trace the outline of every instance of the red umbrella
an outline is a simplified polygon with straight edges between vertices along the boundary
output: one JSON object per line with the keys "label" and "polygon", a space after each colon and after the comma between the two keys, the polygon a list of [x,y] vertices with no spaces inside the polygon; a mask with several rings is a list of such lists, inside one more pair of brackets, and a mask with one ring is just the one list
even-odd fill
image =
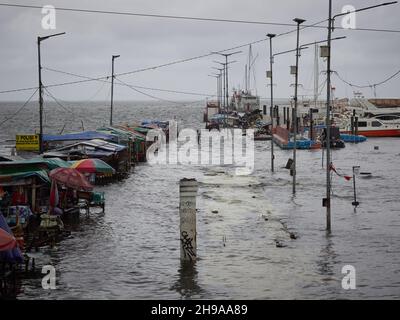
{"label": "red umbrella", "polygon": [[4,230],[0,228],[0,252],[10,250],[16,247],[17,243],[15,238],[7,232]]}
{"label": "red umbrella", "polygon": [[49,174],[50,178],[61,184],[73,189],[80,190],[90,191],[94,188],[88,181],[85,176],[75,169],[71,168],[59,168],[51,170]]}
{"label": "red umbrella", "polygon": [[49,203],[50,201],[50,207],[54,208],[58,205],[59,199],[59,197],[57,183],[55,180],[53,180],[51,185],[50,196]]}

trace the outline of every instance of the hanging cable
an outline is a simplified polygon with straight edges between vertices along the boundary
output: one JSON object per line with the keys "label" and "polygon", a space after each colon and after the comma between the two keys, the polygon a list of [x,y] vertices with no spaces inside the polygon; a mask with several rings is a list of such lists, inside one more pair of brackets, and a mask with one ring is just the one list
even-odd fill
{"label": "hanging cable", "polygon": [[[123,85],[143,95],[159,101],[164,102],[171,103],[176,105],[185,106],[190,105],[192,102],[190,104],[186,103],[182,103],[180,102],[163,99],[153,95],[149,94],[137,89],[134,87],[117,78],[114,78],[118,81]],[[204,101],[203,99],[199,101]]]}
{"label": "hanging cable", "polygon": [[[181,91],[166,89],[147,87],[134,85],[130,84],[130,86],[134,87],[134,88],[151,90],[171,93],[175,93],[182,94],[199,96],[212,97],[216,95],[203,93],[193,92]],[[43,69],[54,72],[73,76],[81,78],[89,79],[105,83],[111,84],[111,81],[107,80],[103,80],[99,79],[72,73],[64,71],[51,68],[43,67]],[[118,83],[116,84],[120,85],[122,84]]]}
{"label": "hanging cable", "polygon": [[50,92],[46,86],[43,86],[44,90],[46,91],[48,96],[52,98],[59,107],[61,107],[61,108],[69,113],[71,113],[74,117],[74,112],[66,107],[58,101],[58,99],[54,97],[54,95]]}
{"label": "hanging cable", "polygon": [[[266,25],[279,26],[291,26],[296,27],[296,24],[290,23],[269,22],[263,21],[240,20],[230,19],[213,18],[195,17],[188,16],[166,15],[157,14],[139,13],[124,11],[95,10],[91,9],[68,8],[64,7],[54,7],[58,11],[64,11],[84,13],[89,13],[125,16],[132,16],[153,18],[189,20],[195,21],[212,22],[234,23],[241,24]],[[400,30],[383,29],[363,28],[357,28],[351,29],[340,27],[335,27],[335,29],[352,30],[366,31],[389,32],[400,33]],[[21,8],[36,9],[43,9],[43,6],[26,5],[18,4],[0,3],[0,6],[9,7]],[[306,25],[307,27],[322,28],[326,28],[325,26],[311,25]]]}
{"label": "hanging cable", "polygon": [[382,81],[374,84],[366,85],[359,85],[351,83],[342,78],[338,72],[336,71],[334,71],[334,73],[341,81],[350,86],[353,87],[362,89],[363,88],[367,88],[376,87],[384,84],[388,82],[400,74],[400,70],[399,70],[393,74],[389,77]]}
{"label": "hanging cable", "polygon": [[0,123],[0,127],[5,123],[10,120],[21,112],[27,105],[35,95],[36,93],[39,89],[37,87],[36,89],[33,93],[23,105],[13,114],[12,115],[1,122]]}

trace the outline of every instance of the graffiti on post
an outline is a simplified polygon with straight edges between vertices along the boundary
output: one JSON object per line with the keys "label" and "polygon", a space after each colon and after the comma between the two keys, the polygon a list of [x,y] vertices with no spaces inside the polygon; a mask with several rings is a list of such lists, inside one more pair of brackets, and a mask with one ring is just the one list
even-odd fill
{"label": "graffiti on post", "polygon": [[186,231],[182,231],[181,234],[181,242],[185,257],[189,257],[190,261],[193,261],[196,257],[196,253],[195,255],[193,244],[192,245],[193,238],[190,238],[187,232]]}

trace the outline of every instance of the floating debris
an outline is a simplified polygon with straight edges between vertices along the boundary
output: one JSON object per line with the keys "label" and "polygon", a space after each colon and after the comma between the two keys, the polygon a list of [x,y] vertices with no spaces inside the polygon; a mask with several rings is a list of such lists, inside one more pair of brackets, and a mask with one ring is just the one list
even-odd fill
{"label": "floating debris", "polygon": [[281,240],[275,239],[275,243],[277,248],[283,248],[287,246],[280,241]]}

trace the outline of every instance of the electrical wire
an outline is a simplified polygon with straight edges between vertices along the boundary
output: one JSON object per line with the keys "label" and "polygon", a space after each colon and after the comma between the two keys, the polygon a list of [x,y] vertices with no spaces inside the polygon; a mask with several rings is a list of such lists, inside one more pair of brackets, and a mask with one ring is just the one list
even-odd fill
{"label": "electrical wire", "polygon": [[370,88],[379,86],[384,84],[388,82],[400,74],[400,70],[399,70],[384,80],[374,84],[366,85],[359,85],[351,83],[342,78],[338,72],[336,71],[334,71],[334,73],[341,81],[350,86],[353,87],[362,89],[363,88]]}
{"label": "electrical wire", "polygon": [[43,87],[45,91],[46,91],[48,96],[52,98],[56,103],[56,104],[64,110],[73,115],[74,115],[74,112],[66,107],[58,101],[58,99],[54,97],[54,95],[50,92],[46,86]]}
{"label": "electrical wire", "polygon": [[[148,87],[133,85],[131,84],[129,85],[135,88],[144,89],[164,92],[191,95],[199,96],[212,97],[216,95],[203,93],[193,92],[181,91],[166,89]],[[103,82],[103,84],[107,83],[111,84],[111,80],[99,80],[99,79],[81,75],[68,72],[60,70],[44,67],[43,68],[43,69],[54,72],[73,76],[88,79],[90,79]],[[118,85],[122,85],[124,84],[116,83]]]}
{"label": "electrical wire", "polygon": [[0,127],[5,123],[10,120],[21,112],[27,105],[35,95],[38,90],[38,88],[36,88],[36,89],[33,93],[23,105],[12,115],[1,122],[0,123]]}
{"label": "electrical wire", "polygon": [[[166,63],[149,67],[134,70],[117,74],[114,76],[123,76],[157,69],[178,64],[200,59],[214,55],[214,52],[209,53],[187,58],[181,59]],[[104,76],[100,77],[83,79],[85,80],[66,82],[47,85],[47,87],[56,87],[68,85],[79,84],[93,81],[109,79],[109,76]],[[123,14],[134,15],[140,15],[142,14],[127,13],[123,13],[93,10],[92,10],[61,8],[57,8],[57,10],[74,11],[79,11],[97,13]],[[266,41],[267,37],[262,39],[229,48],[220,50],[215,52],[220,53],[246,47],[253,44],[257,44]],[[36,89],[36,87],[30,87],[28,88],[20,88],[0,91],[0,94],[18,92]],[[42,9],[42,7],[36,6],[0,3],[0,6],[30,8],[38,8]],[[301,30],[314,27],[323,28],[327,27],[318,25],[328,20],[326,19],[309,25],[302,25]],[[359,29],[347,29],[336,27],[336,29],[373,31],[392,32],[400,33],[400,30]],[[263,24],[274,24],[284,26],[297,26],[294,24],[272,23],[263,22]],[[177,19],[182,18],[187,18],[193,20],[199,19],[203,20],[207,18],[198,18],[188,17],[170,16]],[[278,34],[277,37],[287,35],[296,31],[296,29]],[[209,19],[224,22],[234,22],[235,20],[213,19]],[[158,15],[145,15],[143,16],[156,16]],[[160,17],[170,17],[168,16],[158,16]],[[236,20],[238,21],[244,21],[242,20]]]}
{"label": "electrical wire", "polygon": [[123,85],[133,90],[134,91],[139,93],[143,95],[159,101],[164,102],[170,103],[181,106],[185,106],[202,101],[204,101],[204,99],[203,99],[199,101],[192,102],[188,104],[189,103],[183,103],[175,101],[168,100],[152,95],[139,90],[125,82],[117,78],[114,78],[118,81]]}
{"label": "electrical wire", "polygon": [[[121,11],[96,10],[90,9],[69,8],[61,7],[55,7],[56,10],[60,11],[64,11],[84,13],[91,13],[102,14],[115,15],[132,16],[154,18],[187,20],[209,22],[218,22],[231,23],[246,24],[261,25],[284,26],[291,26],[295,27],[297,25],[293,23],[267,22],[263,21],[242,20],[228,19],[215,18],[193,17],[189,16],[167,15],[156,14],[140,13]],[[400,30],[383,29],[363,28],[357,28],[351,29],[340,27],[335,27],[335,29],[351,30],[368,31],[387,32],[391,32],[400,33]],[[18,4],[0,3],[0,6],[9,7],[21,8],[36,9],[43,9],[43,6],[26,5]],[[306,27],[322,28],[326,28],[325,26],[311,25],[306,25]]]}

